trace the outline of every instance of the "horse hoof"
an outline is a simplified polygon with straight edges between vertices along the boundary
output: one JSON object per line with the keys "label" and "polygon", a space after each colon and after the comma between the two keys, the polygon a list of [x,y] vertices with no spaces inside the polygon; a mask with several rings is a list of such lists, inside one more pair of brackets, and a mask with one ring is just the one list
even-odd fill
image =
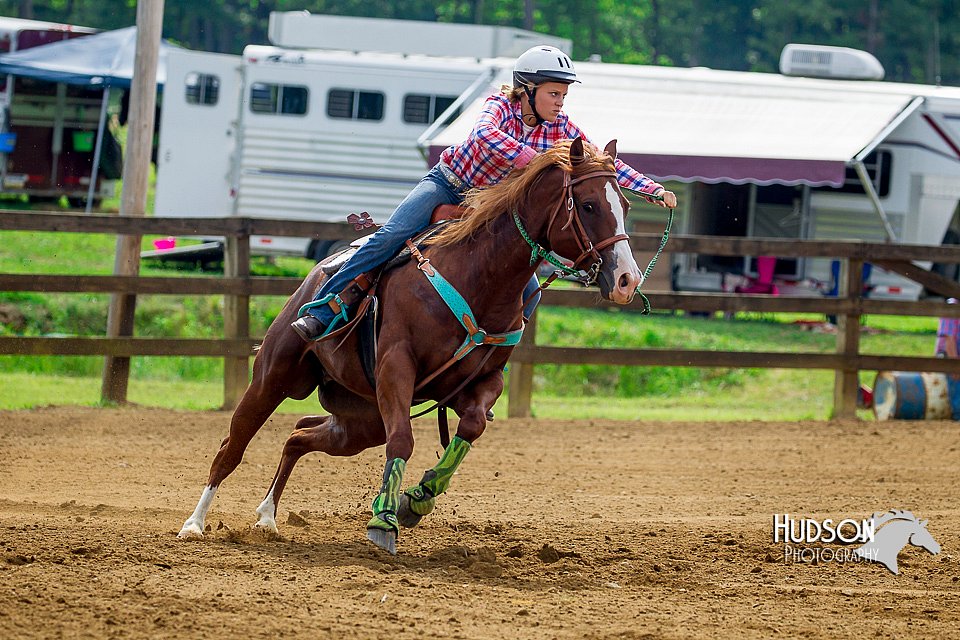
{"label": "horse hoof", "polygon": [[261,520],[255,523],[254,526],[255,529],[266,532],[272,534],[278,534],[278,528],[276,524],[275,520],[269,519],[271,520]]}
{"label": "horse hoof", "polygon": [[184,525],[180,532],[178,533],[177,538],[183,540],[200,539],[204,538],[202,529],[197,524],[189,523]]}
{"label": "horse hoof", "polygon": [[422,516],[413,512],[410,506],[410,497],[406,493],[402,493],[400,499],[397,511],[397,519],[399,524],[406,528],[413,528],[420,522]]}
{"label": "horse hoof", "polygon": [[395,532],[391,531],[387,531],[380,529],[367,529],[367,539],[374,543],[375,545],[393,555],[396,555],[396,542],[397,536]]}

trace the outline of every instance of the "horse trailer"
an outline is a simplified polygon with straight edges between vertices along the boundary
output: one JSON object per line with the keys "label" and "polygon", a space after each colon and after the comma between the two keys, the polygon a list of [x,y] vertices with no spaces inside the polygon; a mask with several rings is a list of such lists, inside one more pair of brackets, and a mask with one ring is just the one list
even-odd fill
{"label": "horse trailer", "polygon": [[[155,208],[157,216],[237,216],[343,222],[349,212],[368,211],[377,222],[383,222],[429,168],[416,141],[433,122],[454,116],[481,85],[485,90],[492,73],[531,46],[544,41],[570,51],[569,41],[511,28],[311,15],[304,12],[274,12],[269,23],[272,46],[249,45],[240,56],[182,50],[169,52],[161,118]],[[298,255],[320,260],[335,248],[336,242],[253,236],[251,250],[255,254]]]}
{"label": "horse trailer", "polygon": [[[960,185],[960,88],[878,81],[883,69],[869,53],[847,49],[793,45],[784,48],[780,74],[581,62],[576,63],[581,85],[574,86],[564,109],[601,144],[616,137],[621,158],[649,176],[671,185],[681,200],[676,230],[681,233],[758,238],[873,241],[931,245],[958,244]],[[674,255],[667,285],[675,290],[729,291],[758,277],[759,256],[714,256]],[[838,263],[825,259],[772,258],[779,291],[798,295],[830,293]],[[872,297],[916,298],[923,293],[919,284],[873,267],[866,287]],[[482,98],[464,107],[461,117],[428,140],[431,158],[466,134],[479,110]],[[642,206],[630,210],[645,232],[662,229],[662,210]],[[956,280],[956,265],[931,265],[935,270]]]}

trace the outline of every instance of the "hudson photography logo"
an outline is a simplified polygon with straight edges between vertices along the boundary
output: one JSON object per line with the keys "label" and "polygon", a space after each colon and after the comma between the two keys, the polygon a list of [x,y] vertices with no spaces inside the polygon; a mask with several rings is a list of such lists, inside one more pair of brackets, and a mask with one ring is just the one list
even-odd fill
{"label": "hudson photography logo", "polygon": [[[837,521],[829,518],[822,520],[792,516],[786,513],[773,515],[773,541],[784,545],[784,563],[875,562],[883,565],[894,574],[899,574],[898,557],[901,550],[909,544],[922,548],[932,554],[940,553],[940,546],[927,529],[927,520],[918,520],[910,511],[890,510],[886,512],[877,512],[867,519],[844,519]],[[829,544],[842,545],[838,547],[822,546]]]}

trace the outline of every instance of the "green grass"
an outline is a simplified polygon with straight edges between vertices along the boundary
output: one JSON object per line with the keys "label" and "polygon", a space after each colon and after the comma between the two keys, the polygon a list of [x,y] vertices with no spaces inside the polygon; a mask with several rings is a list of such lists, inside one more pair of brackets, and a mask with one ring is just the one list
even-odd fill
{"label": "green grass", "polygon": [[[832,406],[832,371],[675,367],[621,367],[586,365],[538,365],[535,370],[534,414],[543,418],[598,418],[668,420],[795,420],[827,418]],[[541,307],[535,336],[538,344],[580,347],[683,349],[827,353],[835,349],[835,335],[810,331],[810,323],[824,320],[823,316],[790,314],[739,314],[734,318],[685,316],[659,310],[649,317],[618,309],[588,310]],[[15,409],[56,404],[99,405],[103,357],[0,356],[0,409]],[[217,409],[222,403],[223,360],[215,358],[133,357],[128,399],[135,404],[189,410]],[[97,234],[2,232],[0,236],[0,273],[112,274],[115,237]],[[108,297],[104,295],[0,292],[0,335],[104,335]],[[222,296],[139,296],[135,328],[137,336],[198,338],[223,336]],[[937,318],[867,316],[860,351],[880,355],[931,355]],[[312,265],[301,258],[257,259],[252,267],[256,275],[304,276]],[[252,300],[251,323],[253,335],[262,335],[284,303],[281,298],[257,297]],[[197,275],[145,261],[141,270],[144,275]],[[295,413],[317,412],[316,398],[284,404],[280,411]],[[497,412],[506,414],[506,396],[498,403]],[[874,372],[862,372],[861,379],[871,383]],[[144,238],[144,249],[152,248],[152,238]]]}

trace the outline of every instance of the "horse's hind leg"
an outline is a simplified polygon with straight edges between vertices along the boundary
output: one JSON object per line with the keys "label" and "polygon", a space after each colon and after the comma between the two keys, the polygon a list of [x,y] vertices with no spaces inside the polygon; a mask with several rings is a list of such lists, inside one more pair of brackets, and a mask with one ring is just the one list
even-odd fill
{"label": "horse's hind leg", "polygon": [[296,429],[288,438],[284,446],[281,460],[273,481],[263,501],[257,509],[259,519],[255,526],[274,533],[277,533],[276,514],[281,495],[296,463],[303,455],[316,451],[320,451],[333,456],[353,456],[368,448],[382,444],[385,440],[385,433],[379,415],[375,413],[370,419],[342,418],[335,416],[312,416],[301,419],[298,423]]}
{"label": "horse's hind leg", "polygon": [[203,536],[205,520],[219,485],[240,463],[246,448],[253,437],[283,400],[288,397],[303,399],[316,387],[317,374],[312,365],[300,359],[302,348],[297,337],[287,328],[291,338],[298,342],[278,340],[280,349],[272,348],[266,340],[254,363],[254,373],[251,385],[245,392],[232,416],[229,434],[222,442],[211,466],[206,486],[194,511],[181,528],[177,538],[197,538]]}
{"label": "horse's hind leg", "polygon": [[217,490],[224,479],[235,470],[241,461],[245,450],[252,438],[282,401],[285,395],[276,391],[272,393],[252,387],[247,390],[232,417],[229,434],[222,442],[211,466],[207,482],[195,510],[182,526],[177,538],[191,538],[202,537],[207,513],[211,505]]}

